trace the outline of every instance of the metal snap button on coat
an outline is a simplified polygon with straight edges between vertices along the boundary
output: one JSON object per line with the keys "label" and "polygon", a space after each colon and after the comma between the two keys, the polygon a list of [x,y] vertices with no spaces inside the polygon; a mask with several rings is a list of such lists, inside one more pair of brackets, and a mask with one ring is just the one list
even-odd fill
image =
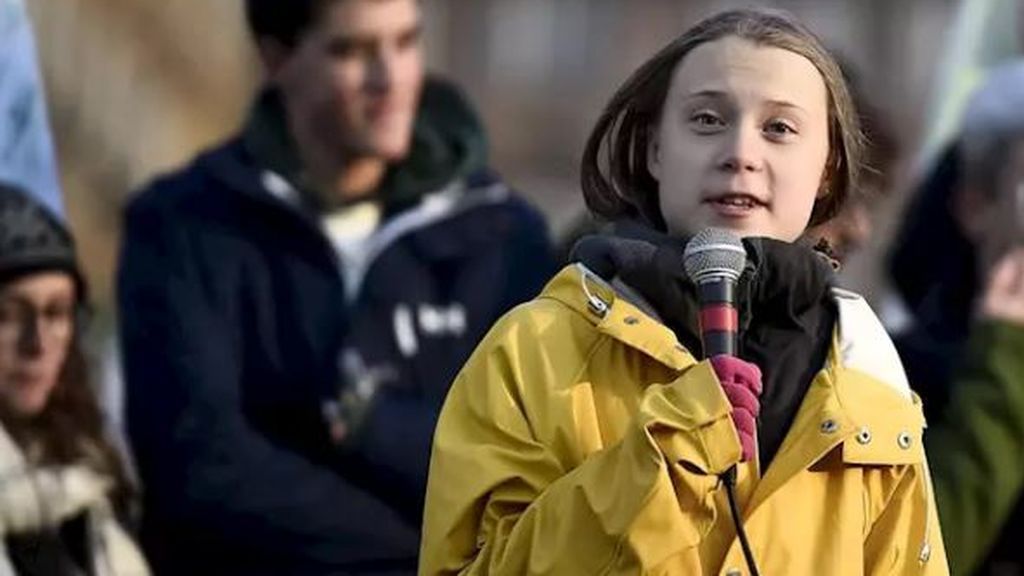
{"label": "metal snap button on coat", "polygon": [[909,449],[911,447],[913,440],[912,436],[908,433],[904,431],[899,434],[897,440],[899,447],[905,450]]}
{"label": "metal snap button on coat", "polygon": [[928,562],[931,556],[931,548],[929,544],[925,543],[922,547],[920,551],[918,559],[920,563],[924,564]]}
{"label": "metal snap button on coat", "polygon": [[865,427],[861,428],[856,437],[858,442],[863,445],[870,443],[872,438],[871,433],[869,429]]}
{"label": "metal snap button on coat", "polygon": [[640,320],[637,318],[632,316],[628,316],[624,318],[624,322],[628,325],[634,325],[639,324]]}
{"label": "metal snap button on coat", "polygon": [[827,419],[822,422],[820,427],[820,431],[825,434],[832,434],[836,432],[839,428],[839,427],[836,421],[832,419]]}

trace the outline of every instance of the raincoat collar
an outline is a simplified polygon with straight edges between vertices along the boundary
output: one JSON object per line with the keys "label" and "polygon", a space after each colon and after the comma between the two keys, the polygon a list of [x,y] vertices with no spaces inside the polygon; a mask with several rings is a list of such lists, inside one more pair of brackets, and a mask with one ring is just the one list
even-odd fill
{"label": "raincoat collar", "polygon": [[[839,309],[839,318],[825,366],[818,372],[806,394],[775,459],[758,484],[747,507],[756,507],[795,474],[815,464],[837,448],[843,463],[863,465],[889,465],[910,464],[923,461],[922,434],[925,423],[919,399],[910,390],[895,350],[881,324],[861,297],[850,292],[836,289],[832,292]],[[697,364],[697,360],[677,339],[671,330],[645,311],[643,303],[635,303],[581,264],[574,264],[563,269],[542,292],[541,297],[557,300],[590,320],[597,331],[674,370],[683,371]]]}

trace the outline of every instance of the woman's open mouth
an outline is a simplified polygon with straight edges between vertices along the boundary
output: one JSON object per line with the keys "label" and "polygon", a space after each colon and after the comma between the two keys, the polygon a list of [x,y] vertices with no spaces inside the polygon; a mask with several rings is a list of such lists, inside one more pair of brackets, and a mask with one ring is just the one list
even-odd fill
{"label": "woman's open mouth", "polygon": [[732,218],[742,218],[750,215],[759,209],[766,207],[766,204],[752,195],[743,193],[728,193],[719,195],[706,199],[705,203],[709,205],[714,209],[716,213],[722,216]]}

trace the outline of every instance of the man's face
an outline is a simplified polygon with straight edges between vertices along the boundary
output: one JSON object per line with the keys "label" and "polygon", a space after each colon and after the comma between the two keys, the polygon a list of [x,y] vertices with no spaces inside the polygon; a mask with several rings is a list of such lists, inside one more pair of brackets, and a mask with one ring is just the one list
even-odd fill
{"label": "man's face", "polygon": [[317,20],[272,74],[271,81],[281,89],[293,131],[302,139],[313,138],[324,150],[349,158],[372,157],[398,161],[407,154],[424,74],[421,41],[421,15],[417,0],[337,0],[325,7]]}

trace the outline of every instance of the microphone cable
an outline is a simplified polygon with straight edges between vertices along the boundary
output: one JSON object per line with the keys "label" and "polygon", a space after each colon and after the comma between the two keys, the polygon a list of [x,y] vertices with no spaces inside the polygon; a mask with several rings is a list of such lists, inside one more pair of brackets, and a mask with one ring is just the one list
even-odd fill
{"label": "microphone cable", "polygon": [[741,546],[748,569],[752,576],[760,576],[756,561],[753,555],[745,529],[739,513],[736,501],[735,487],[737,476],[737,469],[735,464],[719,477],[725,486],[730,510],[738,538],[739,538]]}

